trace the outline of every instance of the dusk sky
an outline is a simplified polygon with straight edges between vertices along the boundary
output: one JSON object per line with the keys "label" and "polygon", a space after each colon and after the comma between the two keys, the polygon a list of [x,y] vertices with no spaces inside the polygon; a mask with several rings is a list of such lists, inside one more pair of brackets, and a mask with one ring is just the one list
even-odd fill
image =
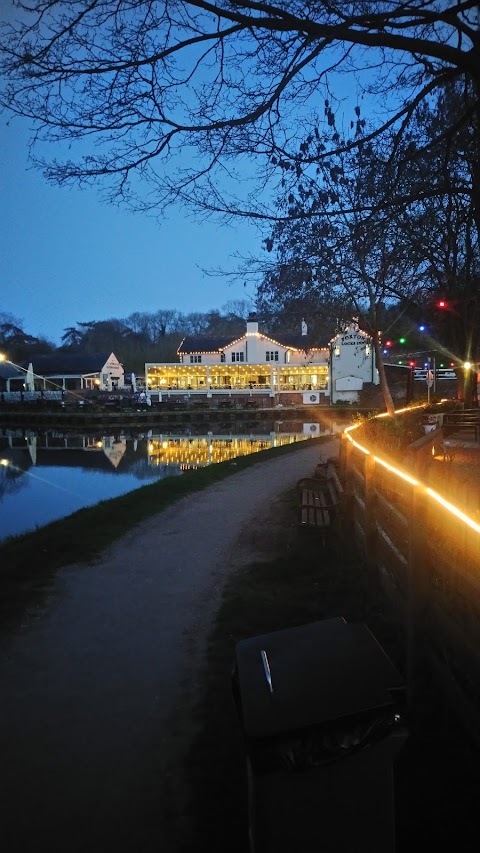
{"label": "dusk sky", "polygon": [[[28,162],[28,122],[17,119],[0,125],[0,188],[1,210],[0,245],[1,290],[0,312],[12,314],[21,321],[26,332],[36,336],[44,336],[58,345],[65,328],[83,322],[126,317],[135,311],[154,312],[159,309],[175,309],[185,313],[221,308],[228,300],[254,297],[252,288],[245,289],[241,283],[232,284],[229,277],[205,276],[201,269],[235,269],[234,253],[261,253],[261,238],[254,226],[244,222],[232,227],[186,219],[184,212],[171,210],[168,220],[159,224],[147,216],[135,215],[102,202],[97,191],[53,187]],[[67,147],[58,145],[55,153],[61,159]]]}

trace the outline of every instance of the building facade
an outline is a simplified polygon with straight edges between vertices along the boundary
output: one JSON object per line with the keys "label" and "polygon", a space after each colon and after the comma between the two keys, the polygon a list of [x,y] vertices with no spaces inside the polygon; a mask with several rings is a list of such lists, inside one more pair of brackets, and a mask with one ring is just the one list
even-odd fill
{"label": "building facade", "polygon": [[145,363],[145,386],[155,399],[161,400],[168,397],[205,395],[209,398],[223,395],[239,397],[266,395],[280,403],[301,403],[308,404],[336,402],[341,399],[348,401],[356,400],[364,382],[378,381],[370,339],[353,324],[344,333],[321,345],[315,344],[309,337],[306,323],[302,320],[301,333],[268,335],[261,332],[255,315],[250,315],[247,321],[245,334],[235,338],[199,336],[185,337],[178,349],[179,363]]}
{"label": "building facade", "polygon": [[86,354],[57,352],[52,354],[32,356],[31,361],[18,366],[14,365],[15,370],[9,376],[5,384],[5,391],[71,391],[90,390],[111,391],[124,388],[124,368],[114,353]]}

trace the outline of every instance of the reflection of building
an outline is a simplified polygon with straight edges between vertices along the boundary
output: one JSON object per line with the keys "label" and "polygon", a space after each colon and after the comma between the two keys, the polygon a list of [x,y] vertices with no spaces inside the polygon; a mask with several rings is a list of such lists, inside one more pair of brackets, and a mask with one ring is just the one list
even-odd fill
{"label": "reflection of building", "polygon": [[[35,391],[45,391],[59,389],[69,391],[91,389],[110,391],[124,386],[124,369],[114,353],[87,354],[59,352],[47,355],[33,355],[30,359],[33,369]],[[11,391],[24,389],[26,374],[29,364],[25,363],[11,375],[5,383],[5,391]]]}
{"label": "reflection of building", "polygon": [[321,402],[352,401],[358,399],[358,392],[365,382],[378,382],[371,339],[353,324],[329,343],[318,345],[308,336],[306,322],[302,322],[301,334],[278,334],[274,337],[261,333],[255,315],[249,315],[245,334],[233,338],[201,336],[185,337],[178,350],[179,363],[146,363],[145,368],[146,383],[149,391],[159,395],[160,401],[166,397],[182,395],[231,396],[268,396],[276,399],[277,403],[314,405]]}
{"label": "reflection of building", "polygon": [[148,454],[149,464],[157,466],[174,466],[184,470],[202,467],[230,460],[264,450],[289,444],[309,438],[308,434],[300,434],[296,435],[271,433],[263,436],[230,436],[212,435],[192,437],[183,437],[168,435],[151,436],[148,446]]}
{"label": "reflection of building", "polygon": [[80,467],[106,471],[112,468],[116,469],[124,458],[127,450],[127,441],[125,436],[90,435],[73,433],[49,432],[42,434],[31,432],[25,434],[20,430],[0,438],[0,450],[8,458],[8,450],[22,451],[29,454],[23,467],[42,466]]}
{"label": "reflection of building", "polygon": [[245,334],[234,338],[199,336],[185,337],[178,350],[180,363],[170,364],[145,364],[147,389],[168,395],[180,392],[205,394],[210,397],[220,394],[237,395],[267,395],[273,397],[284,392],[297,392],[312,391],[326,395],[328,382],[328,346],[315,346],[307,334],[306,324],[302,323],[302,334],[280,334],[274,338],[260,332],[254,315],[250,315]]}

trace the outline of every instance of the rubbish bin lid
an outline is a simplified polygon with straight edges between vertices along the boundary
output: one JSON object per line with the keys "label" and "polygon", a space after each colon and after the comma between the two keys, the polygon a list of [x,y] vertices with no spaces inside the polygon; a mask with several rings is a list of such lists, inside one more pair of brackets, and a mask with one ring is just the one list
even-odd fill
{"label": "rubbish bin lid", "polygon": [[246,734],[252,737],[263,737],[328,722],[367,711],[391,708],[397,702],[392,692],[404,687],[401,677],[375,638],[364,623],[349,623],[339,617],[241,640],[236,647],[236,662],[243,721]]}

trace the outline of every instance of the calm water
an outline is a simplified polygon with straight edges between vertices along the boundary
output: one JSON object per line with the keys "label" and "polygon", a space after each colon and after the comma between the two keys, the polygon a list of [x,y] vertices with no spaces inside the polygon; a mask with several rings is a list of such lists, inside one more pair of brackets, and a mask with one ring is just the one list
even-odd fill
{"label": "calm water", "polygon": [[341,431],[346,424],[325,423],[281,422],[259,425],[258,431],[232,434],[195,434],[193,430],[180,434],[153,432],[135,434],[129,431],[120,431],[115,434],[60,432],[54,430],[38,431],[0,428],[0,540],[29,531],[103,500],[116,497],[162,478],[180,475],[184,470],[201,467],[284,444]]}

